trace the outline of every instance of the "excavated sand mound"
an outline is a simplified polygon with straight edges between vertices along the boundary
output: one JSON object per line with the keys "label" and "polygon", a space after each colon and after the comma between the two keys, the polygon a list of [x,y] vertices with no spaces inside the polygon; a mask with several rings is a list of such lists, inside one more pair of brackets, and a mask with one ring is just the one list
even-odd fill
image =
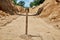
{"label": "excavated sand mound", "polygon": [[57,0],[52,0],[48,1],[50,0],[44,0],[46,1],[42,4],[38,6],[33,9],[34,8],[29,9],[31,10],[31,9],[35,11],[31,11],[29,12],[34,12],[38,11],[39,8],[43,7],[43,10],[41,14],[40,13],[40,17],[44,17],[42,18],[47,17],[49,20],[50,18],[50,22],[52,19],[57,19],[53,21],[55,21],[60,20],[60,2],[55,1]]}
{"label": "excavated sand mound", "polygon": [[[60,1],[58,0],[59,1],[53,0],[54,1],[50,0],[50,2],[48,2],[48,5],[47,3],[43,10],[41,14],[40,15],[41,19],[42,18],[48,23],[59,29],[60,29]],[[45,2],[47,2],[46,0]],[[44,2],[43,4],[45,4]]]}
{"label": "excavated sand mound", "polygon": [[50,24],[54,26],[55,27],[60,28],[60,0],[45,0],[44,3],[43,3],[36,7],[32,8],[30,8],[30,12],[32,13],[36,13],[37,12],[39,8],[43,7],[43,9],[40,15],[38,16],[43,19],[45,19],[43,20]]}

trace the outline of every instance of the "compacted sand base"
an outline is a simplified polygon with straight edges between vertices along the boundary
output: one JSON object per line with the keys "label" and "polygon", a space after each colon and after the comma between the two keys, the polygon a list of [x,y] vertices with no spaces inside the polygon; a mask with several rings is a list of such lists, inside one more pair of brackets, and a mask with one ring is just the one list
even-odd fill
{"label": "compacted sand base", "polygon": [[[26,17],[24,16],[19,16],[18,18],[5,26],[2,27],[1,25],[0,30],[0,40],[60,40],[60,31],[54,28],[52,25],[48,24],[44,21],[43,20],[43,19],[35,17],[36,16],[29,16],[28,21],[29,19],[28,28],[28,32],[29,36],[26,36],[25,33],[25,26],[26,22],[24,21],[26,21]],[[31,37],[32,34],[34,37]],[[35,37],[35,36],[39,36],[40,37]]]}

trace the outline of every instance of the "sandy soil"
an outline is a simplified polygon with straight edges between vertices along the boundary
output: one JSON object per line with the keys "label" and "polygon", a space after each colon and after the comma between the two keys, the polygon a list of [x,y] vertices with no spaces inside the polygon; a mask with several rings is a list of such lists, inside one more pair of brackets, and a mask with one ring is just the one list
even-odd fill
{"label": "sandy soil", "polygon": [[[29,25],[28,30],[28,34],[40,36],[41,37],[33,37],[30,39],[28,38],[27,40],[60,40],[60,31],[56,29],[51,25],[45,22],[43,19],[35,17],[36,16],[29,16],[28,21],[29,19],[28,27]],[[22,39],[20,36],[25,34],[25,26],[26,22],[25,24],[26,19],[25,18],[27,17],[23,16],[19,16],[18,18],[10,23],[3,27],[0,27],[0,40],[25,40],[27,39]]]}
{"label": "sandy soil", "polygon": [[17,19],[18,15],[11,15],[7,16],[2,16],[0,19],[0,27],[3,26],[4,26],[10,23],[14,20]]}

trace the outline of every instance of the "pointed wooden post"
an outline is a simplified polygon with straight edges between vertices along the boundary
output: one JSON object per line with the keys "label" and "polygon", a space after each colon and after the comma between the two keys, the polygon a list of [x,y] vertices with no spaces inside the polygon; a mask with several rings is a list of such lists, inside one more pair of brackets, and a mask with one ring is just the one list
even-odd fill
{"label": "pointed wooden post", "polygon": [[29,8],[27,8],[26,11],[26,30],[25,28],[26,32],[25,34],[28,35],[28,18]]}

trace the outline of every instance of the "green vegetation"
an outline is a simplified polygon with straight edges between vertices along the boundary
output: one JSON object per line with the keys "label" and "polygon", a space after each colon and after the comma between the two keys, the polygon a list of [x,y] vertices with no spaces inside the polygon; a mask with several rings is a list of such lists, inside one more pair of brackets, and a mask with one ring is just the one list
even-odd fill
{"label": "green vegetation", "polygon": [[19,6],[23,6],[24,8],[25,2],[24,1],[20,1],[18,4]]}
{"label": "green vegetation", "polygon": [[25,3],[24,1],[21,1],[17,3],[17,0],[13,0],[14,4],[17,5],[24,7]]}
{"label": "green vegetation", "polygon": [[45,0],[33,0],[35,1],[30,3],[30,7],[37,6],[43,3]]}
{"label": "green vegetation", "polygon": [[17,5],[17,0],[13,0],[14,4]]}
{"label": "green vegetation", "polygon": [[[34,0],[34,1],[30,3],[30,7],[37,6],[43,3],[45,0]],[[15,5],[18,5],[24,7],[25,3],[24,1],[21,1],[17,3],[17,0],[13,0]]]}

